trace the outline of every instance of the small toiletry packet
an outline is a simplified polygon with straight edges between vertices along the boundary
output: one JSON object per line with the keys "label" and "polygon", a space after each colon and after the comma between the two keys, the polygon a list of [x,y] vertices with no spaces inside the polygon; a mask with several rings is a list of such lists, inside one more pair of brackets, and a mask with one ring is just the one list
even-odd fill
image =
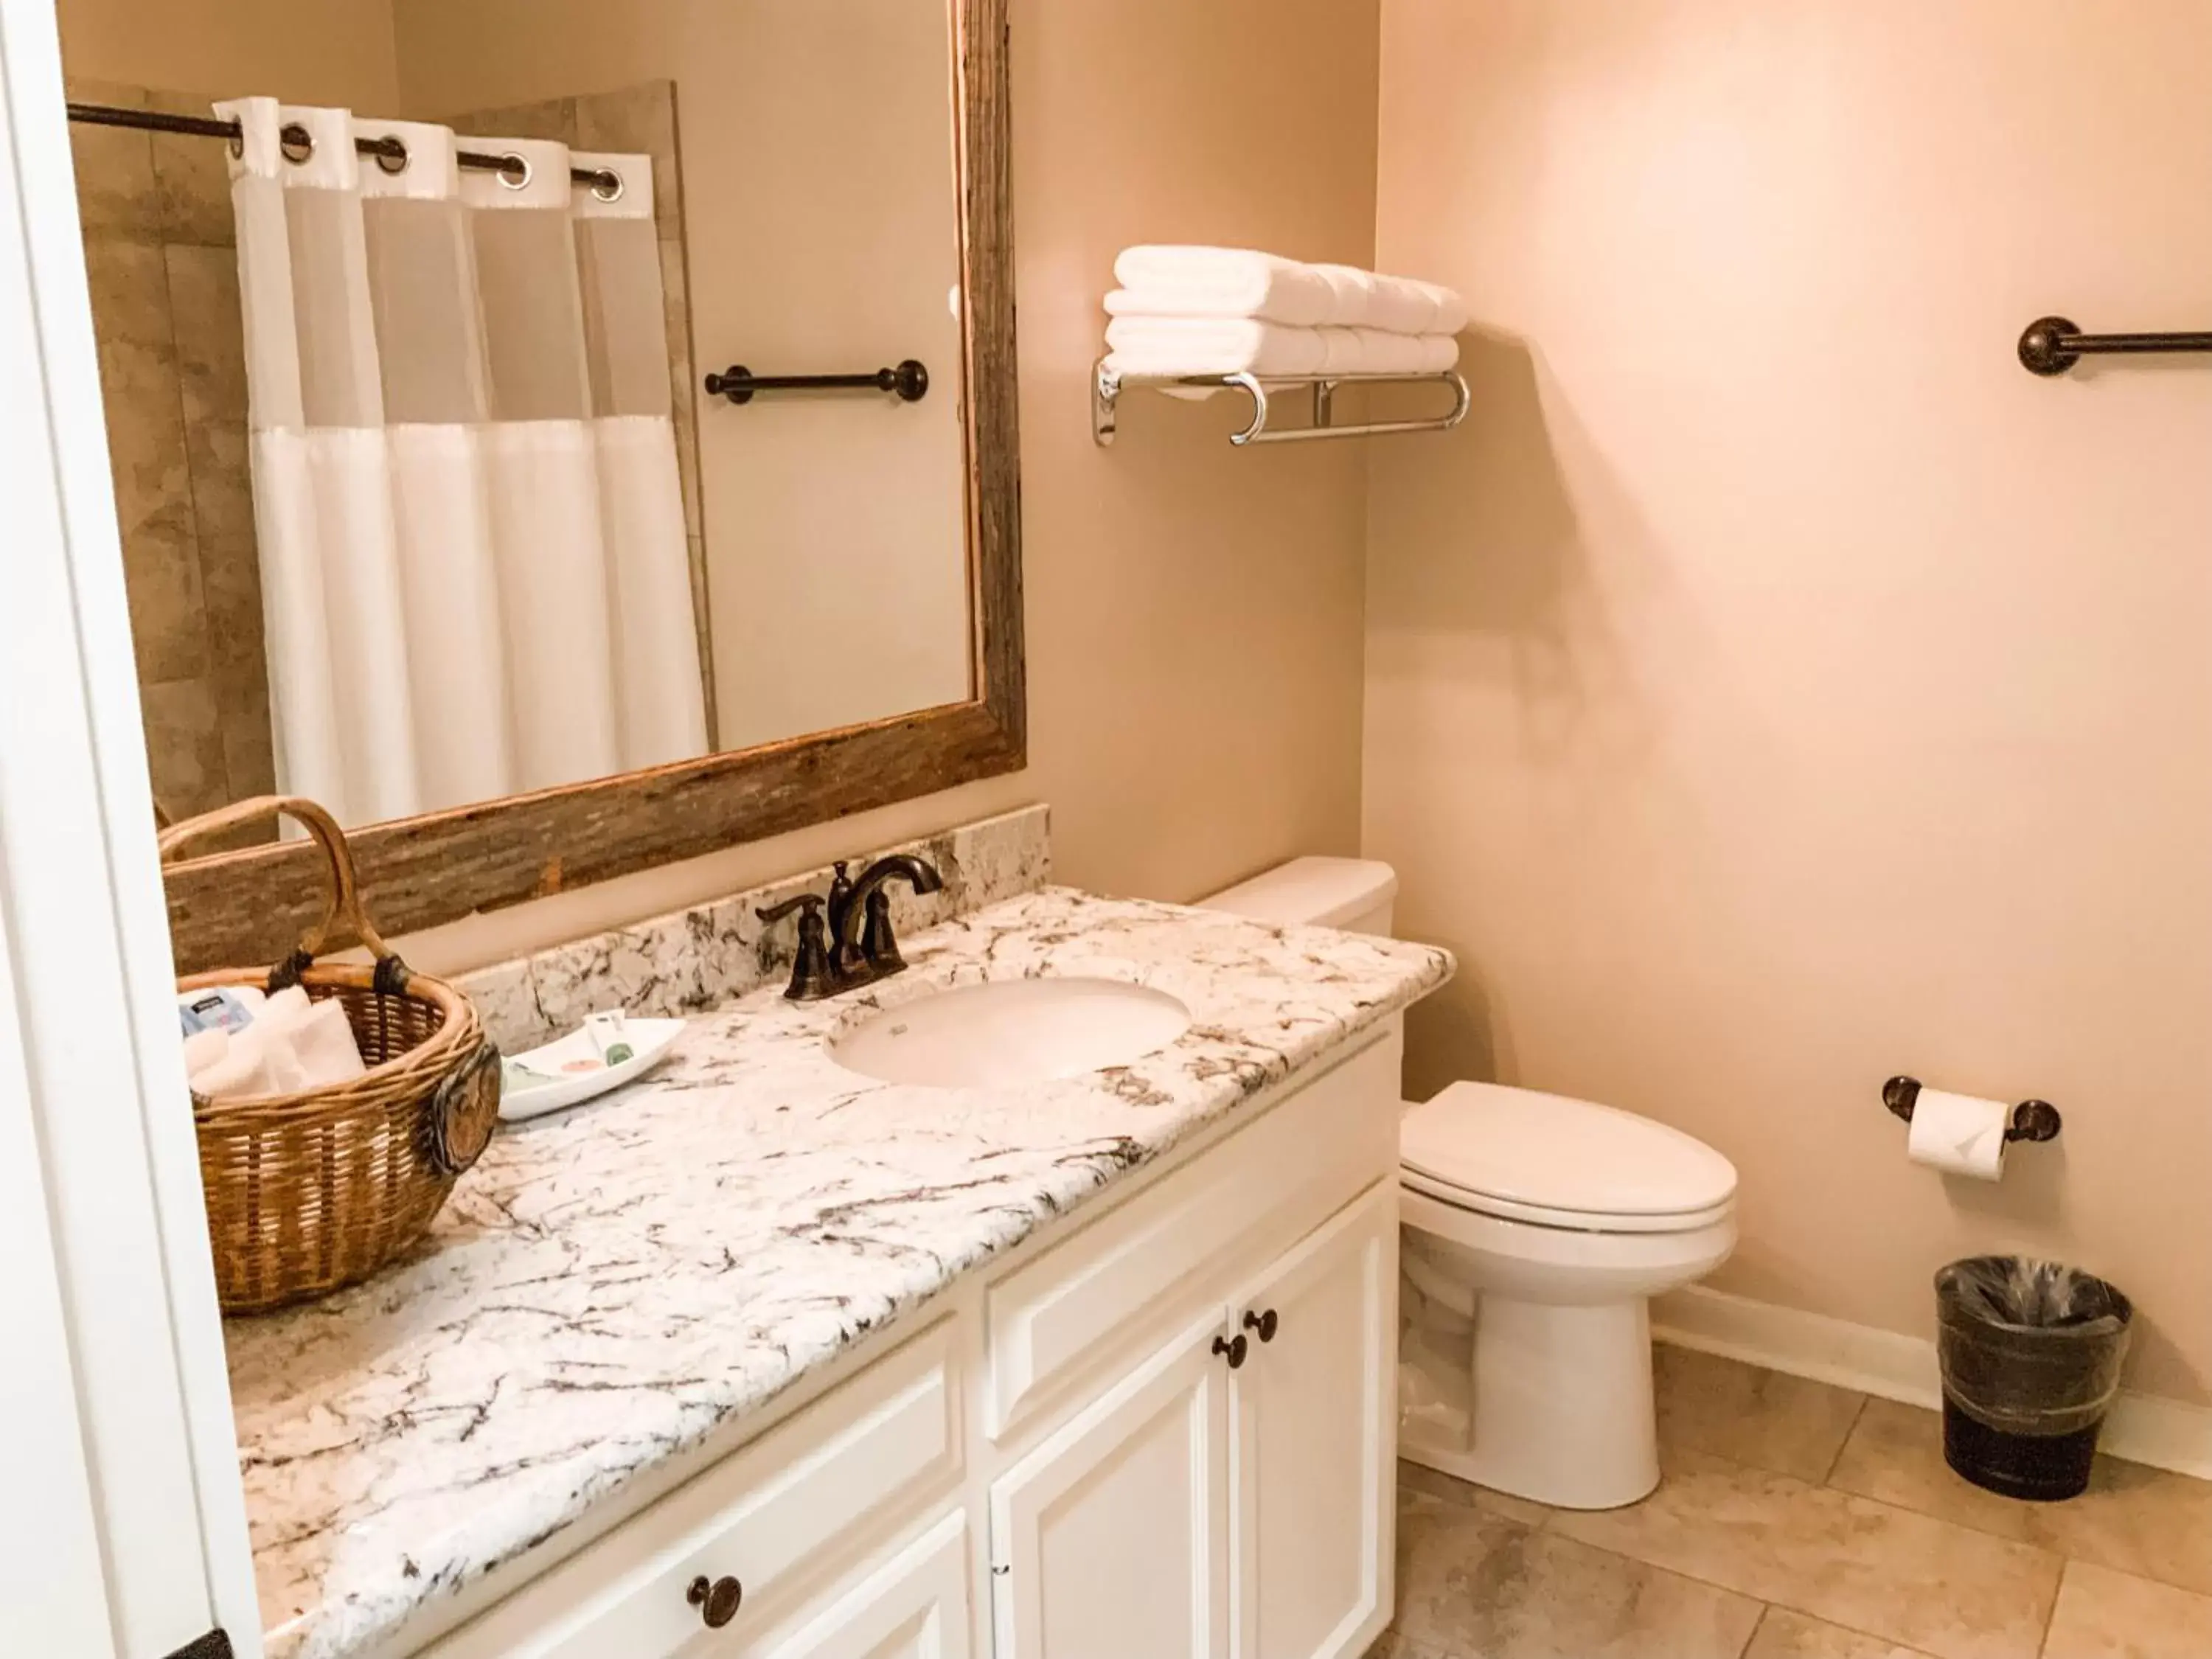
{"label": "small toiletry packet", "polygon": [[251,986],[215,986],[178,994],[182,1036],[188,1038],[200,1032],[210,1030],[236,1031],[253,1021],[267,1001],[264,993]]}

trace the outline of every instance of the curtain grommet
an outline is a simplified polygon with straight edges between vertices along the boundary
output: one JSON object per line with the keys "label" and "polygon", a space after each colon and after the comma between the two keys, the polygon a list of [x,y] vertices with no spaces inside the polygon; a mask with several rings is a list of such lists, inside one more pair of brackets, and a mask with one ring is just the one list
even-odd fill
{"label": "curtain grommet", "polygon": [[622,175],[612,168],[599,168],[589,186],[591,196],[603,203],[611,204],[619,201],[625,192],[625,182]]}
{"label": "curtain grommet", "polygon": [[404,140],[393,134],[381,135],[374,141],[378,147],[373,153],[379,168],[387,175],[397,175],[404,172],[409,165],[410,157]]}
{"label": "curtain grommet", "polygon": [[518,191],[526,188],[532,181],[532,169],[529,159],[519,154],[510,153],[501,157],[501,164],[496,175],[501,184],[507,188]]}
{"label": "curtain grommet", "polygon": [[286,125],[279,132],[280,152],[285,160],[294,165],[303,165],[313,158],[315,148],[313,136],[305,126],[295,123]]}

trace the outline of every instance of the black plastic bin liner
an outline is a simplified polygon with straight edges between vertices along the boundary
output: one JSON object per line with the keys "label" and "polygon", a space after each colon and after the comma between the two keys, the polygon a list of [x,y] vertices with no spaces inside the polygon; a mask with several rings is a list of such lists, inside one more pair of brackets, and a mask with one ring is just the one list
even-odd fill
{"label": "black plastic bin liner", "polygon": [[1936,1274],[1940,1360],[1945,1400],[1946,1453],[1954,1468],[1975,1483],[2021,1498],[2054,1498],[2075,1495],[2086,1486],[2098,1430],[2118,1394],[2133,1311],[2130,1300],[2112,1284],[2061,1264],[2015,1256],[1984,1256],[1953,1262]]}

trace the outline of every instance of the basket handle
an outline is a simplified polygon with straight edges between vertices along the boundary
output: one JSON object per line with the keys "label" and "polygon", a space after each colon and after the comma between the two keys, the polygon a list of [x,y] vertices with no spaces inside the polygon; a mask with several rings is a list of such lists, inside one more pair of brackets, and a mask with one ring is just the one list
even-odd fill
{"label": "basket handle", "polygon": [[175,863],[185,845],[260,820],[289,817],[306,827],[325,856],[331,881],[331,895],[322,920],[304,936],[292,961],[276,971],[283,975],[285,967],[301,968],[323,949],[342,921],[376,959],[380,970],[404,977],[404,970],[366,915],[360,900],[356,874],[345,835],[326,810],[311,799],[294,796],[263,796],[246,799],[188,819],[162,831],[157,842],[163,864]]}

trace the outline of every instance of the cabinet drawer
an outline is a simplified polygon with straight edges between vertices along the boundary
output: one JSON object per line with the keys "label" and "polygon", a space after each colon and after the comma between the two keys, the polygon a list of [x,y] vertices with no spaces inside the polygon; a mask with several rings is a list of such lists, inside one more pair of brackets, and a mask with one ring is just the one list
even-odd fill
{"label": "cabinet drawer", "polygon": [[747,1628],[761,1632],[794,1612],[805,1598],[863,1563],[878,1545],[956,1487],[962,1464],[960,1380],[956,1322],[947,1318],[484,1613],[429,1651],[441,1659],[665,1659],[707,1635],[700,1610],[686,1600],[694,1579],[737,1578],[743,1599],[732,1624],[716,1634],[732,1651],[743,1651]]}
{"label": "cabinet drawer", "polygon": [[1217,1148],[1000,1279],[987,1293],[989,1377],[988,1431],[998,1437],[1097,1367],[1226,1293],[1219,1275],[1255,1257],[1286,1247],[1396,1165],[1401,1040],[1395,1022],[1368,1048],[1299,1090]]}
{"label": "cabinet drawer", "polygon": [[967,1522],[964,1513],[955,1510],[885,1565],[833,1593],[797,1627],[764,1635],[757,1644],[730,1650],[727,1659],[969,1659],[975,1650],[970,1606]]}

